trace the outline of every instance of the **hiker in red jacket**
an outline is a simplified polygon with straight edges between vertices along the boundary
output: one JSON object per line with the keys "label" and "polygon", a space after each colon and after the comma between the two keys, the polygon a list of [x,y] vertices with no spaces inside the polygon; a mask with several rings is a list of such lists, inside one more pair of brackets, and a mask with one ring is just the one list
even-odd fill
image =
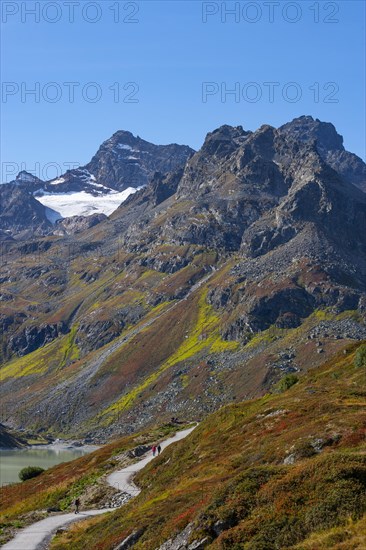
{"label": "hiker in red jacket", "polygon": [[153,444],[152,449],[153,456],[155,456],[157,448],[155,444],[154,446]]}

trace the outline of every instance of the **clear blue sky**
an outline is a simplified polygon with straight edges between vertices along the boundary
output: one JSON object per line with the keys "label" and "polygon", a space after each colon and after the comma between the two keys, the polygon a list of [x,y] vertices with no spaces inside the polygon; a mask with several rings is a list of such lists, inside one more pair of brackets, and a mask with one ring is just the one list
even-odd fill
{"label": "clear blue sky", "polygon": [[[101,143],[119,129],[129,130],[154,143],[179,142],[199,149],[207,132],[225,123],[253,130],[265,123],[278,126],[304,113],[334,123],[347,148],[365,159],[365,5],[363,1],[318,2],[314,1],[282,2],[263,2],[139,1],[135,2],[107,0],[101,2],[75,1],[73,7],[62,1],[8,1],[2,0],[2,144],[1,155],[3,179],[11,179],[11,162],[32,172],[38,165],[39,176],[55,177],[57,169],[50,162],[66,169],[68,163],[84,164],[89,161]],[[70,102],[70,86],[64,82],[75,82],[74,101]],[[29,12],[39,6],[39,21]],[[24,93],[38,86],[37,97]],[[226,12],[236,5],[240,11],[232,15]],[[225,88],[237,90],[235,94],[225,96]],[[102,95],[99,101],[91,102],[96,92]],[[271,99],[269,82],[276,82]],[[124,90],[123,85],[134,83]]]}

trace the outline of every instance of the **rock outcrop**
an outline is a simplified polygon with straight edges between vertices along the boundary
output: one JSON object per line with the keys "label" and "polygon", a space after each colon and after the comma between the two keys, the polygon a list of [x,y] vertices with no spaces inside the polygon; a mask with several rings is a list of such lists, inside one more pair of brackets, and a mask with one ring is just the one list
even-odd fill
{"label": "rock outcrop", "polygon": [[17,235],[17,238],[29,239],[35,236],[44,235],[50,232],[52,225],[46,215],[46,208],[34,198],[30,192],[17,185],[11,184],[0,185],[0,230],[6,240]]}
{"label": "rock outcrop", "polygon": [[[338,135],[333,125],[303,116],[277,129],[266,124],[253,132],[225,125],[208,134],[201,149],[195,153],[172,146],[161,149],[121,131],[104,143],[88,170],[103,181],[114,172],[114,185],[122,187],[150,161],[149,183],[126,200],[109,218],[63,220],[58,236],[6,242],[7,260],[1,269],[3,342],[2,347],[4,362],[25,354],[42,354],[42,385],[34,368],[31,389],[28,376],[9,377],[0,390],[5,399],[15,392],[21,400],[28,391],[34,392],[28,409],[57,430],[95,431],[102,440],[123,429],[127,433],[151,422],[184,415],[202,416],[229,401],[248,398],[269,390],[282,374],[306,370],[351,341],[366,338],[366,204],[364,163],[344,150],[342,137]],[[168,151],[172,152],[175,160],[168,159]]]}

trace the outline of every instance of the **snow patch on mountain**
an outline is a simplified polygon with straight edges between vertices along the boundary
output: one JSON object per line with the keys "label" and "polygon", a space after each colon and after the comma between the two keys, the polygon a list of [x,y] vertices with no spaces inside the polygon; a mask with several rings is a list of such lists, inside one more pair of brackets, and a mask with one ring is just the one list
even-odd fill
{"label": "snow patch on mountain", "polygon": [[53,194],[49,193],[45,193],[41,196],[37,196],[37,200],[47,207],[46,214],[47,218],[53,223],[62,218],[74,216],[87,216],[98,213],[103,213],[108,216],[118,208],[129,196],[138,190],[134,188],[130,187],[121,192],[112,192],[106,195],[102,195],[94,196],[84,191],[78,192],[72,192]]}
{"label": "snow patch on mountain", "polygon": [[79,168],[75,170],[77,171],[78,177],[86,182],[90,183],[96,181],[94,174],[92,174],[86,169]]}
{"label": "snow patch on mountain", "polygon": [[131,146],[124,144],[117,144],[117,146],[120,150],[121,149],[132,151],[134,150]]}
{"label": "snow patch on mountain", "polygon": [[61,177],[59,178],[58,178],[49,182],[51,186],[52,185],[57,185],[65,182],[65,178]]}

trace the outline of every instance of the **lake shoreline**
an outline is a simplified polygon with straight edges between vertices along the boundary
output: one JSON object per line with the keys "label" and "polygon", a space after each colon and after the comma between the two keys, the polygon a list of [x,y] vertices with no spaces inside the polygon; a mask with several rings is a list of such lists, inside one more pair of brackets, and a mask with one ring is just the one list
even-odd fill
{"label": "lake shoreline", "polygon": [[100,448],[102,445],[88,444],[79,444],[76,442],[69,443],[66,441],[59,442],[55,441],[54,443],[48,443],[26,444],[22,446],[16,447],[0,447],[0,452],[16,451],[22,451],[32,449],[40,449],[38,450],[47,449],[58,449],[62,450],[85,449],[91,449],[90,452],[92,452]]}
{"label": "lake shoreline", "polygon": [[61,463],[66,463],[91,453],[101,447],[94,445],[84,445],[72,444],[75,442],[60,441],[48,444],[39,444],[9,449],[0,448],[0,485],[2,486],[14,483],[19,483],[19,473],[24,467],[33,466],[39,466],[46,470]]}

